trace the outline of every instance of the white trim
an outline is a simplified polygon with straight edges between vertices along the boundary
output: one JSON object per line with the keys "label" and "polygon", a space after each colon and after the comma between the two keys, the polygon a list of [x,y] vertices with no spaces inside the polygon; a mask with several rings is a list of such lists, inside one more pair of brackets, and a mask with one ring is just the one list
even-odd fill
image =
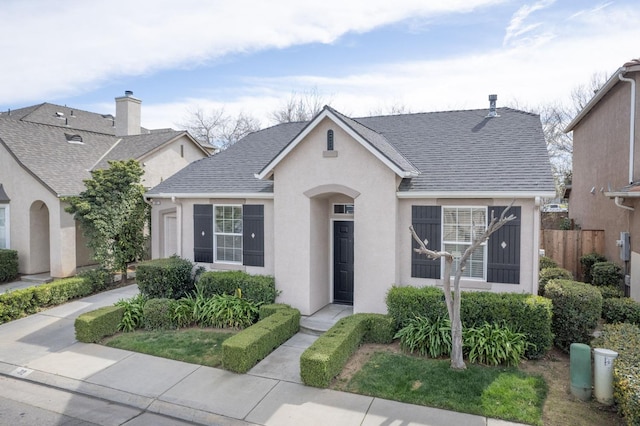
{"label": "white trim", "polygon": [[524,191],[502,192],[485,191],[469,192],[459,191],[461,192],[432,191],[400,191],[396,192],[397,198],[402,199],[436,198],[449,199],[476,199],[481,198],[504,199],[523,199],[539,197],[542,198],[552,198],[556,196],[555,191],[543,192]]}
{"label": "white trim", "polygon": [[173,198],[180,199],[274,199],[274,193],[168,193],[152,194],[146,193],[144,196],[145,199],[169,199]]}
{"label": "white trim", "polygon": [[7,204],[0,204],[0,208],[6,209],[4,210],[5,228],[5,237],[6,235],[5,243],[6,247],[3,248],[10,249],[11,247],[11,238],[10,215],[10,206],[7,202]]}
{"label": "white trim", "polygon": [[[244,260],[243,257],[244,244],[243,240],[244,236],[244,223],[242,223],[243,227],[242,231],[240,234],[233,232],[234,233],[222,232],[216,232],[216,220],[217,222],[216,209],[218,207],[239,207],[241,211],[241,215],[240,220],[243,221],[243,212],[244,214],[243,204],[213,204],[213,264],[243,265]],[[236,237],[239,235],[241,239],[241,260],[239,261],[219,260],[217,257],[217,235],[227,236],[231,236]]]}
{"label": "white trim", "polygon": [[402,178],[414,177],[418,175],[416,172],[410,172],[402,170],[384,155],[383,155],[361,136],[352,129],[338,117],[330,109],[324,109],[272,160],[258,173],[253,175],[258,179],[263,180],[269,178],[273,173],[273,169],[325,118],[328,118],[382,162],[396,174]]}
{"label": "white trim", "polygon": [[122,138],[120,138],[100,157],[88,170],[88,171],[92,171],[112,150],[122,141]]}

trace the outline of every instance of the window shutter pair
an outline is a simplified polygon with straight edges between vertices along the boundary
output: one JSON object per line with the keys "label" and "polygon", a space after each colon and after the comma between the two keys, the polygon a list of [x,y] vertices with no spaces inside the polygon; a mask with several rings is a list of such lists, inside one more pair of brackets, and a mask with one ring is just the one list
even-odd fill
{"label": "window shutter pair", "polygon": [[[517,216],[515,220],[509,222],[491,236],[488,241],[487,282],[519,284],[520,280],[520,259],[521,207],[511,207],[508,213]],[[427,248],[434,250],[440,250],[442,245],[441,236],[441,206],[412,206],[412,225],[420,238],[428,240]],[[429,259],[424,255],[416,253],[413,249],[418,247],[418,243],[412,239],[412,258],[411,277],[441,279],[441,261]],[[506,207],[489,207],[487,220],[491,221],[492,213],[497,219]]]}
{"label": "window shutter pair", "polygon": [[[264,205],[243,205],[243,264],[247,266],[264,266]],[[193,220],[194,220],[194,262],[210,263],[214,263],[213,246],[214,235],[213,230],[214,220],[213,205],[208,204],[204,205],[196,204],[194,208]]]}

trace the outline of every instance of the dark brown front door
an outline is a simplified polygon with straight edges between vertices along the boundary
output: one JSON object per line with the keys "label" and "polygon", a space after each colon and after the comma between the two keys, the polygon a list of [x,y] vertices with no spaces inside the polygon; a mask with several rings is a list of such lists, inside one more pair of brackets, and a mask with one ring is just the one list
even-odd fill
{"label": "dark brown front door", "polygon": [[354,280],[354,225],[353,221],[334,221],[334,303],[346,304],[353,305]]}

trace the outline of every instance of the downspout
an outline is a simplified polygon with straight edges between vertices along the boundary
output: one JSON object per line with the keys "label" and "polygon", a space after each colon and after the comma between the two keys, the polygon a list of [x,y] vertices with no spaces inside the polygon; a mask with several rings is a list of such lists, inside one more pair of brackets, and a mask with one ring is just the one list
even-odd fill
{"label": "downspout", "polygon": [[632,211],[634,211],[634,208],[632,207],[623,205],[622,203],[624,200],[624,198],[616,196],[614,200],[616,206],[618,206],[618,207]]}
{"label": "downspout", "polygon": [[[630,120],[629,127],[630,125],[629,146],[629,184],[633,184],[634,166],[634,154],[635,132],[635,116],[636,94],[636,90],[635,79],[623,77],[622,73],[618,75],[619,80],[631,83],[630,110]],[[619,205],[616,200],[616,205],[623,207],[627,207]]]}
{"label": "downspout", "polygon": [[533,245],[534,249],[532,255],[532,294],[538,294],[539,277],[540,235],[540,214],[541,198],[537,195],[534,202],[532,226],[533,230]]}
{"label": "downspout", "polygon": [[172,196],[171,201],[177,206],[176,210],[177,232],[177,251],[178,251],[177,255],[182,258],[182,202],[176,200],[176,196]]}

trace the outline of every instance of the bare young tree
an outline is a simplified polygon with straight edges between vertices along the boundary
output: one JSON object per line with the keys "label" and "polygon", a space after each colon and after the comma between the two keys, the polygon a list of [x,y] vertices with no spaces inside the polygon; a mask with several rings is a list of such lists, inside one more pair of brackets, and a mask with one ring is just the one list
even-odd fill
{"label": "bare young tree", "polygon": [[276,124],[293,122],[308,121],[321,111],[324,106],[331,102],[314,87],[314,88],[300,94],[293,91],[288,100],[281,104],[279,108],[271,113],[271,118]]}
{"label": "bare young tree", "polygon": [[[451,368],[459,370],[467,369],[463,357],[462,322],[460,315],[461,297],[460,280],[465,269],[468,260],[472,253],[494,233],[507,223],[517,218],[512,214],[506,217],[506,214],[513,204],[513,201],[501,214],[497,219],[493,214],[488,225],[480,235],[472,236],[472,243],[464,252],[461,256],[454,277],[453,293],[451,286],[451,275],[453,267],[454,255],[443,250],[439,251],[433,250],[427,248],[428,242],[427,240],[422,241],[415,231],[412,225],[409,229],[414,240],[418,243],[419,247],[414,249],[416,253],[423,254],[432,259],[437,259],[444,258],[445,264],[443,282],[445,298],[448,314],[451,324],[451,338],[452,342],[451,363]],[[474,223],[472,230],[477,228]]]}
{"label": "bare young tree", "polygon": [[208,112],[204,112],[201,108],[197,108],[189,111],[187,117],[178,126],[188,131],[197,140],[203,144],[214,146],[220,149],[226,149],[248,134],[255,131],[260,130],[260,123],[258,119],[250,115],[241,112],[236,118],[226,114],[224,108],[213,109]]}

